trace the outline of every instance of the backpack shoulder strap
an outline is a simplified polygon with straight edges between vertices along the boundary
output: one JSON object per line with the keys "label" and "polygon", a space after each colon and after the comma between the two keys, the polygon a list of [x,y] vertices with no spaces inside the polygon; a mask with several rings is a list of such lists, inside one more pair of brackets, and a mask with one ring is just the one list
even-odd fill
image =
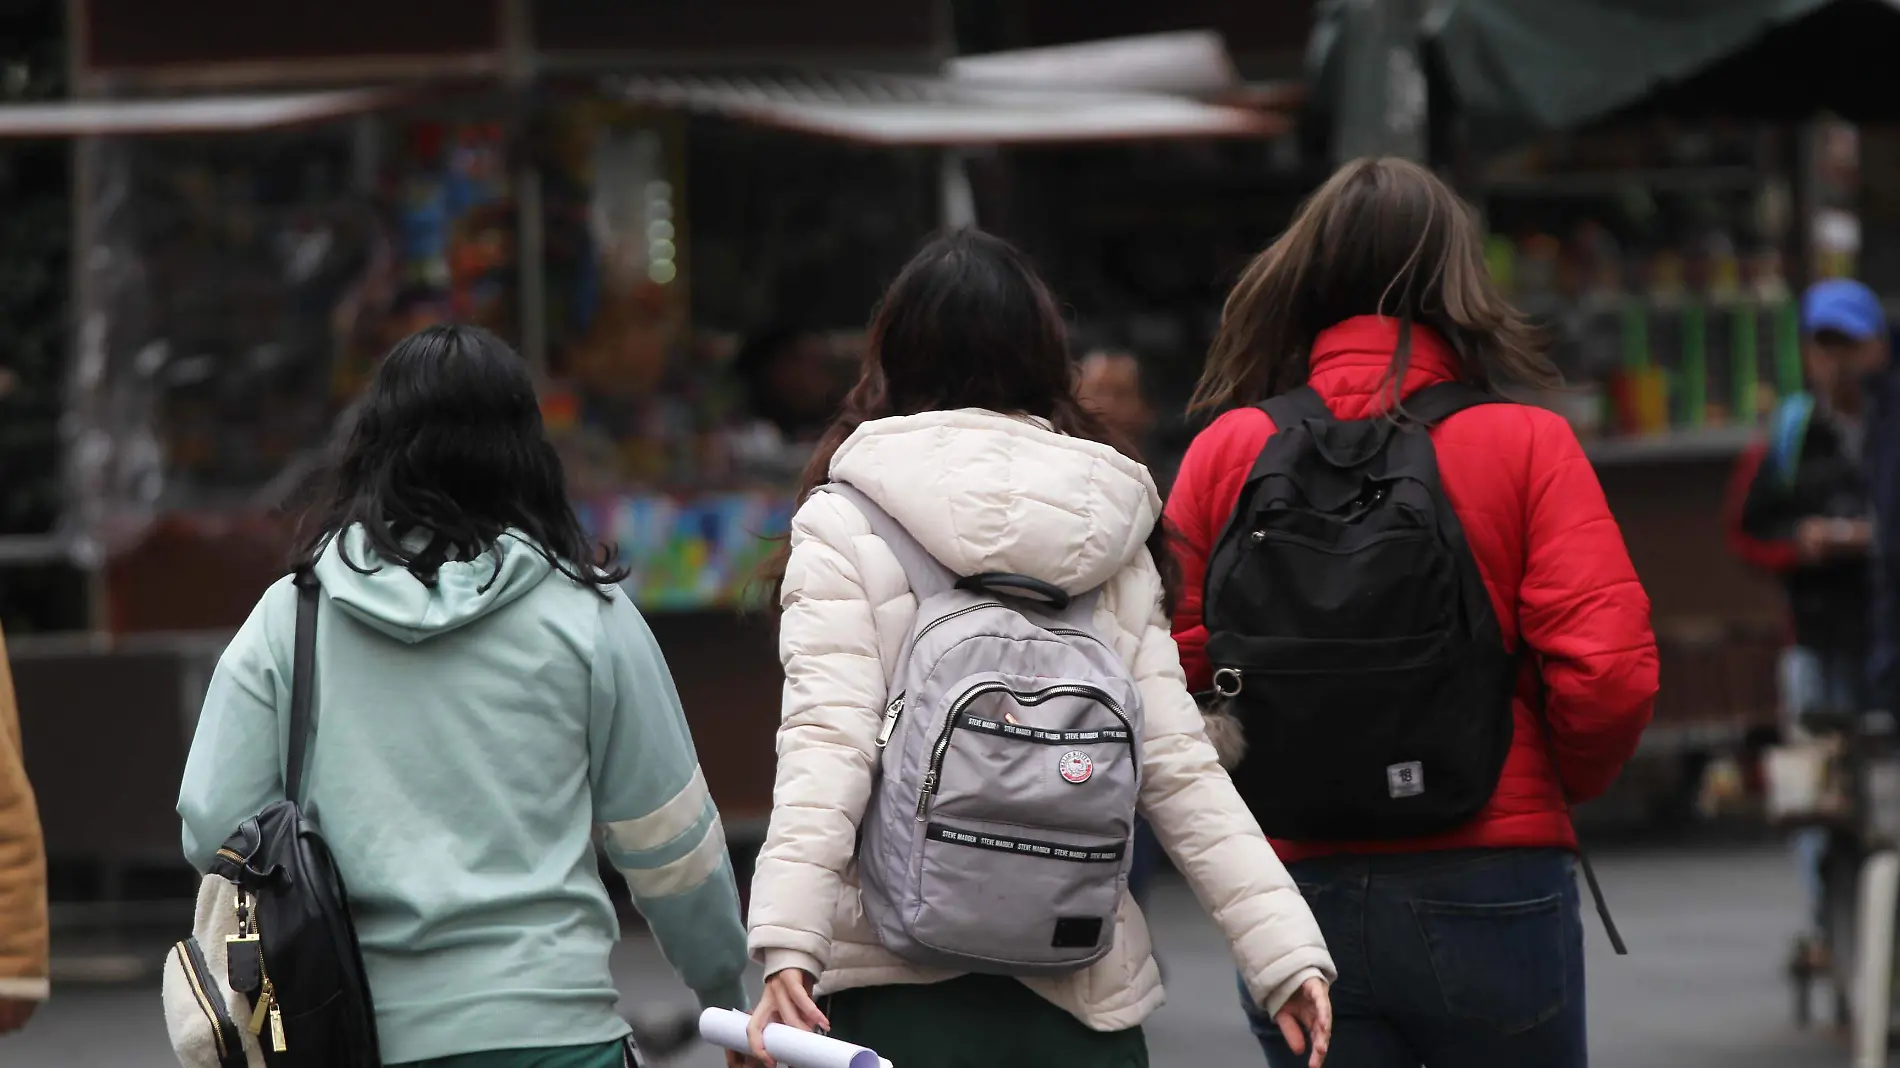
{"label": "backpack shoulder strap", "polygon": [[1328,422],[1335,421],[1332,412],[1317,392],[1310,385],[1304,385],[1269,399],[1256,407],[1265,412],[1273,422],[1276,433],[1306,420]]}
{"label": "backpack shoulder strap", "polygon": [[1468,408],[1491,404],[1507,404],[1511,402],[1504,398],[1461,382],[1441,382],[1425,388],[1403,399],[1398,410],[1404,420],[1416,425],[1435,426],[1451,416]]}
{"label": "backpack shoulder strap", "polygon": [[912,590],[919,602],[954,588],[959,577],[934,557],[896,520],[861,491],[847,483],[833,482],[818,486],[815,491],[835,494],[852,504],[865,518],[876,535],[887,545],[902,567]]}
{"label": "backpack shoulder strap", "polygon": [[1811,394],[1802,391],[1786,398],[1776,407],[1771,427],[1768,452],[1768,458],[1777,477],[1785,484],[1792,483],[1795,479],[1814,408],[1814,401]]}
{"label": "backpack shoulder strap", "polygon": [[286,765],[286,799],[300,805],[307,752],[313,731],[312,708],[315,667],[315,638],[321,587],[314,574],[307,569],[298,573],[293,581],[298,595],[291,686],[290,732]]}

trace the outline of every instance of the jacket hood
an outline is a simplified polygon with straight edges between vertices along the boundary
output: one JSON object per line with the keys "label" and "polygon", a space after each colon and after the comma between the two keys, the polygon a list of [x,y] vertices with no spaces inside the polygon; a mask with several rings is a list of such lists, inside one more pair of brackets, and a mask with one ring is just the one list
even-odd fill
{"label": "jacket hood", "polygon": [[1056,433],[1043,421],[967,409],[880,419],[862,425],[840,446],[831,463],[830,477],[851,484],[880,505],[940,561],[960,575],[1001,572],[1025,574],[1078,594],[1106,583],[1138,554],[1160,514],[1161,500],[1148,469],[1109,446]]}
{"label": "jacket hood", "polygon": [[349,529],[326,545],[315,566],[315,573],[331,602],[359,621],[397,640],[412,644],[458,629],[508,605],[535,588],[555,569],[534,544],[514,532],[503,534],[492,551],[472,560],[444,562],[433,586],[426,585],[401,566],[383,560],[373,549],[360,525]]}

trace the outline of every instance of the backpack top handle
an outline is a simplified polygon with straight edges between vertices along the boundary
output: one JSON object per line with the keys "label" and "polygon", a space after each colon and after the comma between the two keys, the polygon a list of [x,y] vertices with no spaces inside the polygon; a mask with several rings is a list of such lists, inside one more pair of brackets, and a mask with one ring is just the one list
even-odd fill
{"label": "backpack top handle", "polygon": [[958,589],[995,595],[1045,601],[1058,613],[1067,611],[1072,601],[1072,595],[1053,584],[1023,574],[992,572],[959,578],[955,584]]}

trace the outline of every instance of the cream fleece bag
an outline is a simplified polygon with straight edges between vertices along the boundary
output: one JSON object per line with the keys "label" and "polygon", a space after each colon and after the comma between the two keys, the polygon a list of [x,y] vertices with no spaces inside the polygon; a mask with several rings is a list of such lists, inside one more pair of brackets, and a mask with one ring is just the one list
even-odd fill
{"label": "cream fleece bag", "polygon": [[1217,697],[1202,707],[1203,724],[1208,738],[1215,749],[1221,766],[1231,772],[1240,762],[1245,755],[1246,743],[1244,728],[1232,711],[1231,702],[1224,698]]}
{"label": "cream fleece bag", "polygon": [[260,1028],[252,1028],[253,1007],[249,998],[230,989],[227,968],[226,940],[239,934],[238,888],[222,876],[208,875],[201,881],[191,938],[173,945],[163,968],[162,996],[167,1028],[172,1047],[183,1068],[266,1068],[257,1034]]}

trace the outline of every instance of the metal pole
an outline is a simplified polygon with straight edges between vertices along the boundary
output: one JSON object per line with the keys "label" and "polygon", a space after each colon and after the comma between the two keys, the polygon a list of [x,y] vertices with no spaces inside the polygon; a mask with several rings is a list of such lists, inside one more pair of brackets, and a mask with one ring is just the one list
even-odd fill
{"label": "metal pole", "polygon": [[[69,281],[71,298],[68,305],[65,406],[69,414],[77,399],[77,366],[88,316],[99,312],[90,270],[94,215],[92,199],[97,182],[98,138],[85,136],[71,141],[69,186],[71,225],[69,249]],[[100,530],[91,528],[85,509],[74,506],[73,443],[67,431],[61,431],[60,476],[65,487],[62,514],[54,529],[69,540],[70,559],[86,573],[87,629],[97,635],[107,631],[110,618],[110,589]],[[89,14],[85,0],[65,0],[68,96],[78,100],[95,95],[93,81],[88,72]]]}
{"label": "metal pole", "polygon": [[1892,990],[1896,909],[1900,907],[1900,853],[1886,850],[1868,856],[1860,873],[1860,905],[1857,972],[1853,1001],[1853,1068],[1886,1068],[1892,1013]]}
{"label": "metal pole", "polygon": [[[542,178],[532,154],[521,153],[514,174],[516,210],[517,296],[518,331],[521,351],[537,379],[548,374],[544,212]],[[501,12],[505,72],[519,110],[515,137],[523,137],[531,126],[532,91],[536,77],[537,57],[532,36],[531,10],[528,0],[504,0]]]}
{"label": "metal pole", "polygon": [[973,190],[962,151],[954,148],[941,150],[940,162],[941,223],[946,230],[974,227],[977,222]]}
{"label": "metal pole", "polygon": [[1428,154],[1427,87],[1423,62],[1421,29],[1425,0],[1352,0],[1344,6],[1340,47],[1344,50],[1343,91],[1335,119],[1334,154],[1339,162],[1364,156],[1393,155],[1424,162]]}

